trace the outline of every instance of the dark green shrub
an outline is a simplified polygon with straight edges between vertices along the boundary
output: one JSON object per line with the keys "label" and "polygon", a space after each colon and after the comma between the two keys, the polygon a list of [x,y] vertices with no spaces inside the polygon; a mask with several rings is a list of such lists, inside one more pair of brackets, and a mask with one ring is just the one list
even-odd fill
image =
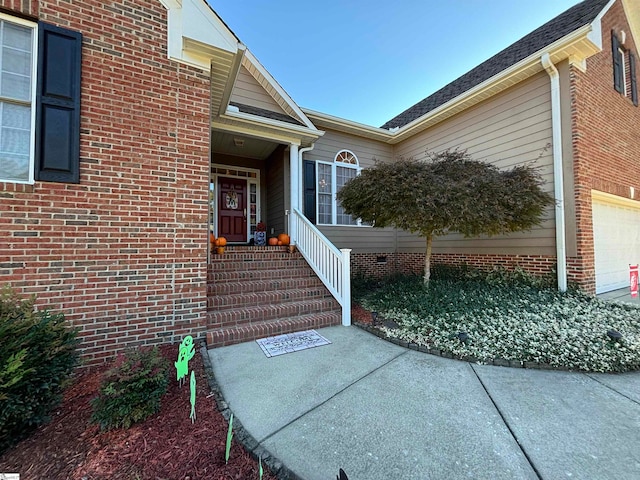
{"label": "dark green shrub", "polygon": [[60,402],[62,390],[78,361],[76,330],[68,328],[63,314],[34,309],[34,297],[27,300],[21,298],[7,286],[0,293],[0,410],[0,453],[26,436],[39,425],[46,421],[51,410]]}
{"label": "dark green shrub", "polygon": [[161,355],[157,347],[150,349],[132,350],[118,357],[115,365],[104,374],[99,396],[92,401],[93,412],[92,421],[99,424],[102,430],[106,430],[114,428],[128,428],[133,424],[141,421],[159,411],[161,397],[167,390],[169,379],[169,364]]}

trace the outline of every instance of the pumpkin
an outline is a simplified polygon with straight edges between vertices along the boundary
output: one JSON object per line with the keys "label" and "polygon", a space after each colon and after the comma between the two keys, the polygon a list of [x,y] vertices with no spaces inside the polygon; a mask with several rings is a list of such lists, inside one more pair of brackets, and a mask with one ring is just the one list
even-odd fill
{"label": "pumpkin", "polygon": [[283,244],[281,240],[277,240],[277,244],[278,246],[282,246]]}
{"label": "pumpkin", "polygon": [[214,234],[212,233],[210,233],[209,240],[210,238],[210,243],[211,245],[215,245],[216,239]]}
{"label": "pumpkin", "polygon": [[278,239],[276,237],[272,237],[268,239],[268,245],[272,246],[276,246],[278,243]]}
{"label": "pumpkin", "polygon": [[219,237],[216,241],[216,246],[222,247],[226,246],[227,242],[226,238],[224,237]]}
{"label": "pumpkin", "polygon": [[290,236],[284,233],[282,233],[278,235],[278,241],[281,242],[280,245],[289,245],[290,241]]}

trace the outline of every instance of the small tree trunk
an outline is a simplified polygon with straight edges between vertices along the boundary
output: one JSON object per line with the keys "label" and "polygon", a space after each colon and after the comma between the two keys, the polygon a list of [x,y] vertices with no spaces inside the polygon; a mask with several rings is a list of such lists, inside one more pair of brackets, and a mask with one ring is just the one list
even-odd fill
{"label": "small tree trunk", "polygon": [[433,235],[429,234],[426,238],[426,246],[425,265],[424,276],[423,280],[425,285],[428,285],[430,278],[431,274],[430,269],[430,262],[431,258],[432,246]]}

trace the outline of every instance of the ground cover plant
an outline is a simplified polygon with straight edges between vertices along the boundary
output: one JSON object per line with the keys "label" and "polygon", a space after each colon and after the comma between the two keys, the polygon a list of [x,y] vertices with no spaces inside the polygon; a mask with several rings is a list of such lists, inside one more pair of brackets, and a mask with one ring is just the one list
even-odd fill
{"label": "ground cover plant", "polygon": [[[91,401],[99,395],[105,367],[77,371],[72,384],[64,393],[64,400],[52,413],[50,422],[40,426],[32,435],[0,455],[0,472],[20,472],[23,479],[57,479],[84,480],[129,479],[134,480],[157,479],[260,479],[260,464],[233,438],[229,461],[225,464],[225,458],[228,424],[217,408],[215,398],[211,395],[201,355],[195,355],[189,365],[197,380],[197,418],[193,424],[189,415],[191,407],[189,385],[180,386],[173,375],[166,393],[162,396],[160,410],[146,419],[134,424],[129,429],[117,428],[101,432],[100,425],[91,421],[92,412]],[[160,351],[167,362],[176,361],[177,345],[160,346]],[[265,469],[262,479],[271,480],[277,478]]]}
{"label": "ground cover plant", "polygon": [[[553,367],[599,372],[618,372],[640,369],[640,306],[602,301],[575,290],[562,293],[547,285],[545,279],[533,279],[519,272],[514,273],[494,272],[486,274],[468,269],[444,269],[439,274],[435,273],[429,286],[425,286],[419,277],[398,277],[379,282],[359,280],[354,286],[354,299],[366,309],[377,312],[381,318],[395,321],[399,328],[380,327],[387,335],[462,357],[473,357],[483,361],[491,361],[496,358],[524,362],[535,362]],[[622,333],[622,338],[616,341],[607,336],[609,329]]]}

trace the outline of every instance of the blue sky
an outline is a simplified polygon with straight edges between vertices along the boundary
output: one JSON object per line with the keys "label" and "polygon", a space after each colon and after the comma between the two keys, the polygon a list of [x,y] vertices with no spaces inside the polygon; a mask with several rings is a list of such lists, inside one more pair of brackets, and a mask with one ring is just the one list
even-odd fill
{"label": "blue sky", "polygon": [[378,0],[207,0],[227,24],[289,94],[298,105],[362,123],[378,126],[461,75],[560,13],[576,4],[580,0],[396,0],[395,4]]}

